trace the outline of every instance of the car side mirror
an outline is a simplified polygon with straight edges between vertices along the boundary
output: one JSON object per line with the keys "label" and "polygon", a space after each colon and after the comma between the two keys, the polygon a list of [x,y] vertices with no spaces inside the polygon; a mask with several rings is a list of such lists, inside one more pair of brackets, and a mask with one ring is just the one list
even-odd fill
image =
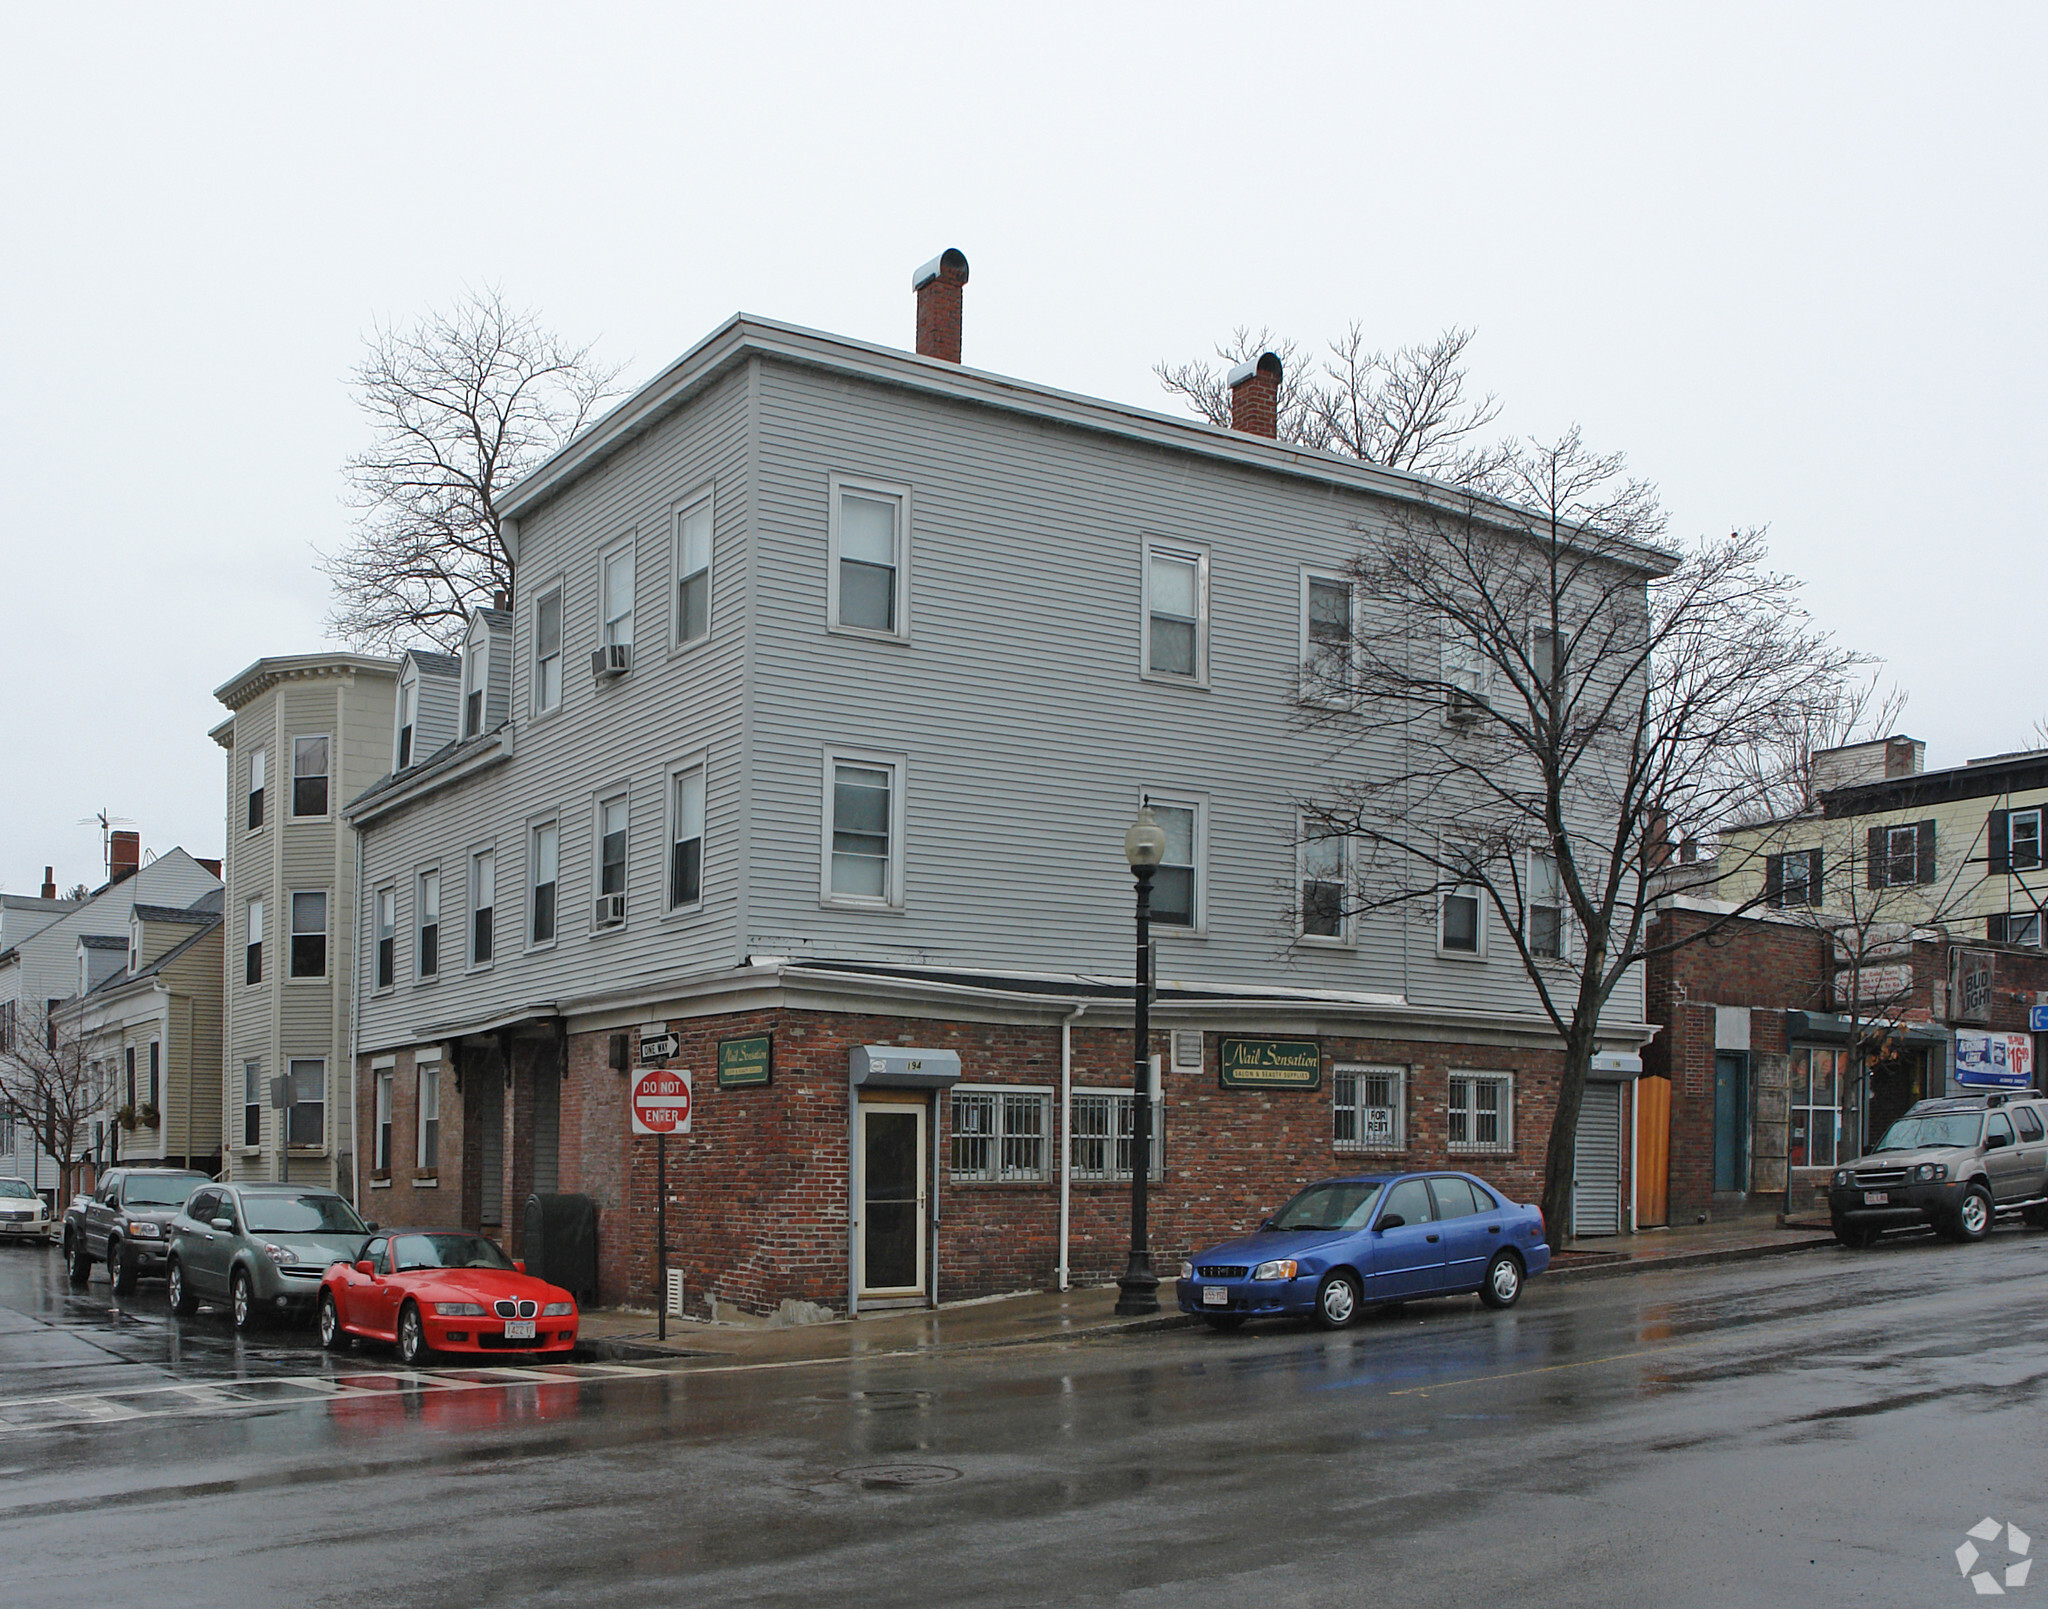
{"label": "car side mirror", "polygon": [[1406,1218],[1400,1214],[1384,1214],[1376,1226],[1376,1233],[1383,1233],[1390,1229],[1406,1225]]}
{"label": "car side mirror", "polygon": [[377,1220],[366,1220],[366,1227],[369,1231],[374,1232],[378,1230],[380,1226]]}
{"label": "car side mirror", "polygon": [[223,1217],[211,1220],[211,1228],[220,1231],[232,1231],[234,1227],[234,1220]]}
{"label": "car side mirror", "polygon": [[353,1265],[356,1271],[366,1276],[374,1274],[373,1265],[368,1259],[358,1261]]}
{"label": "car side mirror", "polygon": [[527,1262],[523,1259],[515,1259],[513,1265],[516,1271],[523,1275],[527,1272]]}
{"label": "car side mirror", "polygon": [[2011,1140],[2009,1136],[2002,1134],[1994,1134],[1987,1137],[1985,1141],[1985,1150],[2003,1148],[2011,1144]]}
{"label": "car side mirror", "polygon": [[1260,1226],[1261,1231],[1272,1231],[1275,1227],[1274,1221],[1271,1217],[1263,1220]]}

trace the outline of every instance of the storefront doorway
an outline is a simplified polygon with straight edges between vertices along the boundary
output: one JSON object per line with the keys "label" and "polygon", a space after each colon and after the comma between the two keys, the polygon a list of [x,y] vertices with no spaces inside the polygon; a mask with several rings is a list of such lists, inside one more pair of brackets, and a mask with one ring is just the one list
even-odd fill
{"label": "storefront doorway", "polygon": [[1716,1053],[1714,1083],[1714,1191],[1718,1194],[1742,1192],[1748,1189],[1748,1125],[1749,1103],[1748,1056],[1742,1052],[1721,1051]]}
{"label": "storefront doorway", "polygon": [[858,1289],[863,1300],[922,1297],[925,1293],[929,1194],[927,1174],[928,1099],[920,1094],[901,1097],[862,1098],[859,1105]]}
{"label": "storefront doorway", "polygon": [[1928,1054],[1926,1047],[1904,1045],[1894,1041],[1886,1044],[1870,1063],[1868,1073],[1869,1098],[1866,1146],[1875,1146],[1885,1133],[1915,1102],[1928,1097],[1926,1085]]}

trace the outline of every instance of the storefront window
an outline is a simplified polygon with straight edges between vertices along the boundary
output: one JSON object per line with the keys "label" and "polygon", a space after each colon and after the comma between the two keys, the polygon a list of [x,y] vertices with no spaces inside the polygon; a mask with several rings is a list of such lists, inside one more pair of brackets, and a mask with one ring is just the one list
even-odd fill
{"label": "storefront window", "polygon": [[1789,1113],[1788,1160],[1792,1167],[1829,1167],[1856,1150],[1853,1141],[1843,1143],[1843,1097],[1847,1080],[1847,1055],[1842,1048],[1799,1045],[1793,1048]]}

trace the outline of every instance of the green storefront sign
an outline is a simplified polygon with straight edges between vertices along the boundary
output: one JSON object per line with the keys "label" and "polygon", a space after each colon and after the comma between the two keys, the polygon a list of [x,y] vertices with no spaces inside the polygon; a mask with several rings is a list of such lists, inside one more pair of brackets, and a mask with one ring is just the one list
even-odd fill
{"label": "green storefront sign", "polygon": [[1295,1041],[1225,1038],[1220,1046],[1220,1082],[1224,1088],[1312,1090],[1320,1088],[1321,1072],[1320,1045],[1315,1041]]}
{"label": "green storefront sign", "polygon": [[772,1036],[762,1035],[721,1041],[718,1045],[717,1082],[720,1089],[767,1086],[771,1083],[772,1065]]}

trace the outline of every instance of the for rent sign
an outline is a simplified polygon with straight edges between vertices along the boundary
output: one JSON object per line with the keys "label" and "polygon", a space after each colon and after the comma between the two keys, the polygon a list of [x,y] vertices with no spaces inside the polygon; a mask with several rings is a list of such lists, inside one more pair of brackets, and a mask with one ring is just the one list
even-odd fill
{"label": "for rent sign", "polygon": [[1288,1041],[1265,1039],[1225,1039],[1220,1045],[1220,1082],[1224,1088],[1253,1088],[1314,1090],[1320,1087],[1320,1047],[1317,1041]]}

